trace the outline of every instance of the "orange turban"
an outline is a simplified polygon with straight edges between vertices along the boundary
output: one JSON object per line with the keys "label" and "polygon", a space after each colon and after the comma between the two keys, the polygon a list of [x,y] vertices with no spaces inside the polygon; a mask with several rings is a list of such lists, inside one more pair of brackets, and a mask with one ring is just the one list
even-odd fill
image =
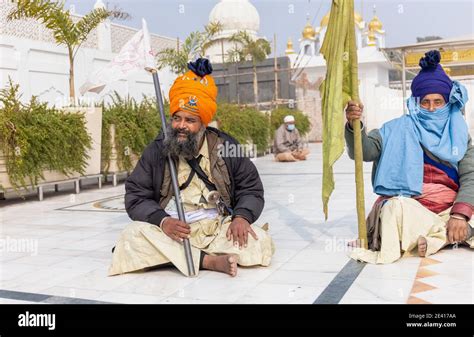
{"label": "orange turban", "polygon": [[176,79],[169,92],[170,104],[170,114],[172,115],[179,111],[185,111],[191,113],[200,117],[202,122],[207,126],[212,119],[216,111],[217,107],[216,101],[217,95],[217,87],[212,76],[209,75],[212,73],[212,67],[207,59],[199,59],[195,62],[190,62],[187,66],[191,69]]}

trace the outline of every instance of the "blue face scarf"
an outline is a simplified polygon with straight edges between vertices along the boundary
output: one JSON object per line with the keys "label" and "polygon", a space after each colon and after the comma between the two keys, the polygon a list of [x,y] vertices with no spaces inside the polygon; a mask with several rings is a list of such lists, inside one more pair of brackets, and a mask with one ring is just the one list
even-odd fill
{"label": "blue face scarf", "polygon": [[412,196],[421,194],[423,181],[423,150],[422,146],[438,158],[448,162],[457,170],[458,163],[464,156],[467,150],[469,135],[468,128],[461,111],[468,99],[467,91],[465,87],[457,81],[453,81],[453,86],[449,98],[449,102],[441,108],[431,112],[419,106],[415,97],[410,97],[406,103],[410,114],[385,123],[380,130],[382,141],[382,151],[374,182],[374,193],[381,195],[399,195]]}

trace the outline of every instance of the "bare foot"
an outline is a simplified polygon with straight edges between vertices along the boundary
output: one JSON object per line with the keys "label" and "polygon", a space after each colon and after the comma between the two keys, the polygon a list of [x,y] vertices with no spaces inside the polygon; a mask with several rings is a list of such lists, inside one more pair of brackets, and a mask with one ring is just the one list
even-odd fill
{"label": "bare foot", "polygon": [[221,272],[228,274],[233,277],[235,277],[237,273],[237,263],[238,259],[237,255],[224,255],[218,256],[206,255],[203,260],[202,265],[203,269],[211,270]]}
{"label": "bare foot", "polygon": [[421,257],[425,257],[427,249],[427,243],[426,239],[422,236],[419,236],[417,243],[418,251],[419,256]]}
{"label": "bare foot", "polygon": [[299,155],[295,156],[296,159],[304,161],[305,159],[306,161],[306,156],[302,155]]}

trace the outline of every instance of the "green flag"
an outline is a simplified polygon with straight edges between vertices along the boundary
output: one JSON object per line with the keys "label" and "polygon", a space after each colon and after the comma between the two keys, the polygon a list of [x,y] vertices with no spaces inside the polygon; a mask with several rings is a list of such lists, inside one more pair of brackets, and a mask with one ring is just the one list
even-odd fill
{"label": "green flag", "polygon": [[334,189],[333,164],[337,161],[344,151],[344,108],[349,100],[358,100],[357,53],[355,38],[354,9],[353,0],[333,0],[330,13],[330,17],[321,51],[326,61],[327,71],[325,79],[322,83],[320,89],[322,100],[323,142],[323,176],[322,189],[323,209],[327,220],[329,197]]}

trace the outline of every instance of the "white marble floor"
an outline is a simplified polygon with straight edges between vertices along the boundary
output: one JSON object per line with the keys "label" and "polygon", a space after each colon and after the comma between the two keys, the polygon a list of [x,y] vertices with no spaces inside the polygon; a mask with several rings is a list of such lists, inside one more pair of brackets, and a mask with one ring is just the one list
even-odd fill
{"label": "white marble floor", "polygon": [[[357,224],[355,208],[355,191],[353,162],[344,154],[335,167],[336,188],[330,202],[328,222],[323,219],[321,196],[322,161],[320,144],[310,144],[311,154],[306,162],[290,163],[275,163],[269,155],[255,161],[264,184],[266,203],[264,211],[257,224],[268,223],[277,248],[271,266],[259,268],[240,268],[237,277],[231,278],[226,275],[202,270],[196,278],[186,278],[173,268],[108,277],[107,272],[111,257],[111,250],[120,232],[130,220],[122,210],[123,183],[115,187],[107,184],[101,189],[83,189],[79,195],[46,193],[43,202],[30,198],[26,201],[0,203],[0,303],[24,303],[28,299],[9,298],[2,291],[56,296],[68,303],[68,298],[121,303],[313,303],[349,261],[346,241],[357,237]],[[412,293],[422,258],[407,258],[386,266],[366,266],[342,297],[341,303],[407,303]],[[418,299],[428,302],[473,302],[473,253],[468,250],[458,251],[446,250],[439,254],[439,264],[429,266],[437,274],[426,279],[434,284],[424,295],[418,293]],[[375,198],[371,191],[369,163],[364,165],[367,211]],[[111,208],[100,208],[106,204]]]}

